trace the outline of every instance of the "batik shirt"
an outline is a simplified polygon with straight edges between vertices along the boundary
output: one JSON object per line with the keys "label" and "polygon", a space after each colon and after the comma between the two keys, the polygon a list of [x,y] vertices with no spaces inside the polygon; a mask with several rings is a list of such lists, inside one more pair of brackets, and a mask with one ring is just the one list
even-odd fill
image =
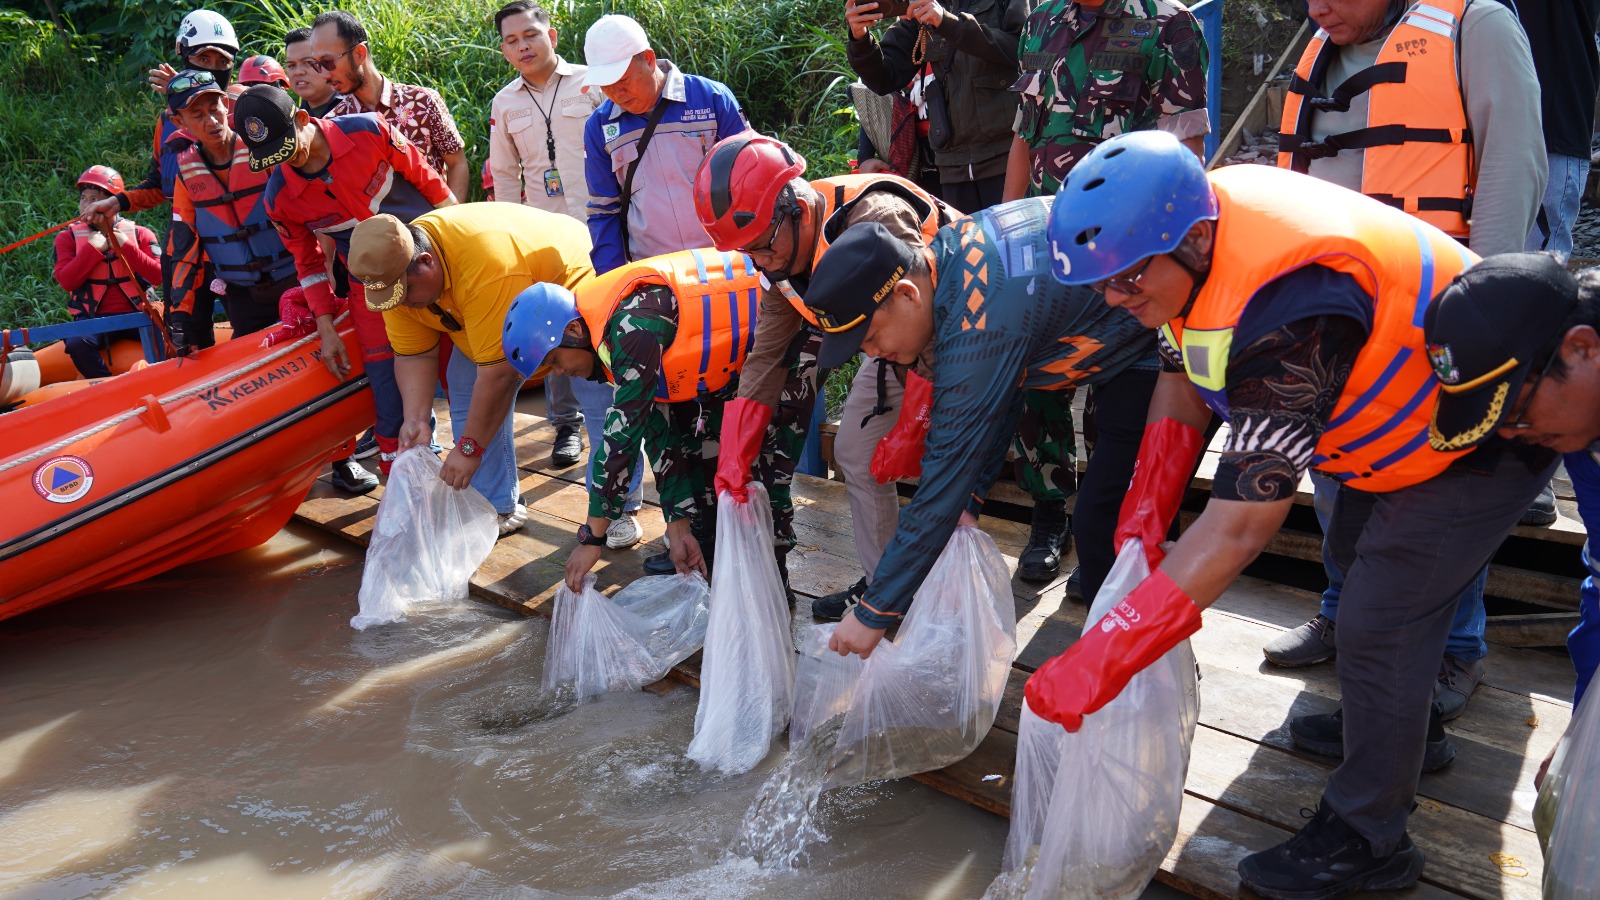
{"label": "batik shirt", "polygon": [[995,206],[942,228],[930,246],[934,259],[934,402],[918,491],[900,521],[856,615],[870,627],[884,627],[901,617],[952,534],[963,510],[977,511],[994,480],[1021,413],[1024,389],[1061,389],[1103,383],[1135,365],[1156,366],[1155,337],[1124,310],[1110,307],[1088,287],[1061,285],[1051,274],[1046,225],[1052,198],[1032,198]]}
{"label": "batik shirt", "polygon": [[1206,71],[1208,52],[1196,20],[1184,7],[1162,0],[1110,0],[1096,10],[1069,0],[1047,0],[1030,14],[1020,41],[1021,76],[1011,89],[1021,94],[1015,133],[1030,147],[1031,182],[1035,193],[1054,196],[1067,172],[1101,142],[1125,132],[1155,128],[1170,132],[1181,140],[1208,134],[1210,127],[1206,106]]}
{"label": "batik shirt", "polygon": [[327,118],[358,113],[375,113],[399,131],[419,149],[430,166],[441,176],[445,174],[444,157],[465,148],[453,119],[439,93],[433,89],[398,83],[385,79],[376,104],[369,108],[353,94],[341,98],[327,113]]}

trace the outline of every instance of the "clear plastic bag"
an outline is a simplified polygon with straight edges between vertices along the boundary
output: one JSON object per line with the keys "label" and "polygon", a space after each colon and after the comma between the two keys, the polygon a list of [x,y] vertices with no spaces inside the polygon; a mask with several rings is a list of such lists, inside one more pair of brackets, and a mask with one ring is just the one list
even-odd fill
{"label": "clear plastic bag", "polygon": [[441,461],[423,446],[406,450],[395,460],[377,514],[367,552],[359,596],[359,612],[349,623],[356,629],[402,621],[408,613],[419,610],[423,605],[465,599],[471,577],[493,549],[498,533],[495,509],[474,489],[455,490],[440,479]]}
{"label": "clear plastic bag", "polygon": [[1600,808],[1595,799],[1600,790],[1600,680],[1588,688],[1566,731],[1538,795],[1534,817],[1544,855],[1543,897],[1547,900],[1572,900],[1594,896],[1594,887],[1600,880]]}
{"label": "clear plastic bag", "polygon": [[816,737],[829,741],[829,753],[836,740],[867,661],[854,654],[841,655],[830,649],[828,645],[836,625],[808,625],[802,633],[794,689],[794,705],[790,725],[790,749],[801,746]]}
{"label": "clear plastic bag", "polygon": [[564,583],[558,587],[543,676],[543,688],[552,693],[569,684],[576,699],[617,691],[636,690],[663,677],[673,665],[698,651],[705,638],[708,615],[708,587],[699,573],[646,577],[635,580],[610,600],[594,589],[594,575],[586,576],[582,592],[574,594]]}
{"label": "clear plastic bag", "polygon": [[[1194,657],[1186,640],[1134,677],[1120,695],[1100,710],[1085,717],[1079,732],[1069,733],[1023,706],[1008,838],[1003,869],[984,896],[998,898],[1133,898],[1139,896],[1157,871],[1176,836],[1191,743],[1199,715],[1199,698]],[[1149,568],[1140,542],[1129,539],[1088,614],[1086,631],[1148,575]]]}
{"label": "clear plastic bag", "polygon": [[714,569],[711,584],[710,616],[701,671],[701,689],[693,739],[686,754],[704,769],[736,774],[750,770],[766,756],[773,738],[788,726],[796,661],[791,644],[789,612],[773,552],[773,526],[766,488],[754,482],[748,486],[748,503],[737,502],[726,492],[719,494]]}

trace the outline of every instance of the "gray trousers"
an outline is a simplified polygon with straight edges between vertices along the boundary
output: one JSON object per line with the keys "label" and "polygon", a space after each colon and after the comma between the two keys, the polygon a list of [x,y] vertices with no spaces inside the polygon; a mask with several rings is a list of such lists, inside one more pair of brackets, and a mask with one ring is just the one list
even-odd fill
{"label": "gray trousers", "polygon": [[863,425],[863,421],[877,405],[878,359],[869,356],[865,358],[853,380],[841,414],[841,420],[834,444],[834,461],[846,483],[856,550],[860,564],[869,582],[896,529],[899,505],[895,483],[879,484],[870,472],[870,463],[876,447],[898,420],[904,389],[892,370],[885,375],[887,412],[874,416]]}
{"label": "gray trousers", "polygon": [[1369,842],[1375,855],[1391,854],[1404,833],[1418,784],[1435,681],[1460,594],[1483,567],[1553,473],[1555,462],[1537,474],[1511,453],[1502,452],[1488,474],[1470,472],[1462,462],[1425,482],[1386,493],[1371,493],[1340,486],[1326,537],[1334,562],[1346,573],[1338,619],[1339,652],[1337,662],[1344,714],[1344,761],[1331,775],[1323,795],[1329,806]]}

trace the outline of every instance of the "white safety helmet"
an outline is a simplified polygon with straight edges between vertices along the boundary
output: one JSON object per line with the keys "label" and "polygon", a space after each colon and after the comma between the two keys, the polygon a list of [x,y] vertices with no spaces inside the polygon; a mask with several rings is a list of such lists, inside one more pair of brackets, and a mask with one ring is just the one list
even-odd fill
{"label": "white safety helmet", "polygon": [[209,46],[219,47],[234,55],[238,54],[240,47],[233,27],[228,20],[218,13],[208,10],[197,10],[186,15],[180,24],[176,39],[176,53],[185,59],[194,52]]}

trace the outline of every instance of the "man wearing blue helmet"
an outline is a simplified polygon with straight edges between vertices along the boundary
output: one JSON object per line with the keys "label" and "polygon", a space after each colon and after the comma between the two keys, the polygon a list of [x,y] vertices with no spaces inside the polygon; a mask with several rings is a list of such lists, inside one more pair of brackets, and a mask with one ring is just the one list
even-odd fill
{"label": "man wearing blue helmet", "polygon": [[501,537],[521,529],[528,512],[520,498],[518,470],[512,434],[513,403],[524,378],[508,363],[501,336],[510,306],[519,293],[536,283],[575,287],[593,275],[586,227],[568,216],[511,204],[473,203],[437,209],[406,222],[384,213],[361,221],[351,233],[348,266],[352,276],[363,283],[367,307],[383,313],[384,326],[395,355],[395,377],[405,412],[399,435],[399,450],[430,444],[433,401],[443,371],[455,445],[439,472],[442,480],[458,489],[474,487],[497,509]]}
{"label": "man wearing blue helmet", "polygon": [[[1304,471],[1313,466],[1342,483],[1327,533],[1330,549],[1346,576],[1339,628],[1354,639],[1340,646],[1342,765],[1332,773],[1317,813],[1293,840],[1240,861],[1240,878],[1253,891],[1270,898],[1329,898],[1364,889],[1400,889],[1418,880],[1425,861],[1405,830],[1421,769],[1442,767],[1454,756],[1432,703],[1434,677],[1459,594],[1511,529],[1554,468],[1553,453],[1516,452],[1505,441],[1470,449],[1495,426],[1492,420],[1430,445],[1430,419],[1439,391],[1469,390],[1449,352],[1425,345],[1422,328],[1430,303],[1477,259],[1444,232],[1359,193],[1286,170],[1240,165],[1210,173],[1170,135],[1142,131],[1106,141],[1067,176],[1049,223],[1052,265],[1059,281],[1102,286],[1107,303],[1160,330],[1163,366],[1116,539],[1140,539],[1155,570],[1113,611],[1111,628],[1095,629],[1035,673],[1024,692],[1035,713],[1072,729],[1119,694],[1133,675],[1200,628],[1201,614],[1279,531]],[[1216,413],[1230,425],[1206,510],[1165,555],[1160,545],[1201,447],[1200,431]]]}
{"label": "man wearing blue helmet", "polygon": [[[1046,232],[1051,198],[1031,198],[995,206],[941,228],[926,249],[899,239],[879,223],[860,223],[845,229],[816,264],[804,301],[825,333],[818,364],[830,368],[863,349],[872,357],[927,370],[933,383],[933,406],[916,497],[903,512],[861,598],[836,629],[832,645],[837,652],[869,656],[888,627],[901,619],[964,513],[976,515],[996,477],[1022,410],[1024,389],[1060,390],[1090,384],[1103,388],[1107,415],[1130,419],[1126,432],[1136,435],[1149,394],[1149,371],[1156,366],[1153,336],[1124,311],[1105,306],[1088,288],[1066,288],[1050,278]],[[1105,545],[1105,566],[1111,562],[1110,541],[1118,500],[1131,474],[1136,440],[1094,455],[1080,491],[1080,510],[1096,506],[1105,514],[1079,518],[1079,547]]]}

